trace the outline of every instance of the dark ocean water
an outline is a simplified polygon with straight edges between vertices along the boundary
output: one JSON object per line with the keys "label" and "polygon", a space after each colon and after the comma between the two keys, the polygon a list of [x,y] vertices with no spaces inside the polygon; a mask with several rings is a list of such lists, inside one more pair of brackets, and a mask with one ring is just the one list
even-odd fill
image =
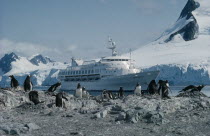
{"label": "dark ocean water", "polygon": [[[171,86],[170,89],[171,89],[170,96],[176,96],[180,90],[181,90],[186,86]],[[210,97],[210,86],[205,86],[202,90],[203,93]],[[38,86],[40,87],[35,87],[34,90],[39,90],[41,91],[46,90],[50,87],[46,86]],[[92,91],[88,90],[89,93],[94,96],[101,95],[101,91]],[[126,95],[133,94],[133,92],[131,91],[127,92],[126,93],[125,91]],[[68,92],[70,94],[74,94],[74,91],[65,91]]]}

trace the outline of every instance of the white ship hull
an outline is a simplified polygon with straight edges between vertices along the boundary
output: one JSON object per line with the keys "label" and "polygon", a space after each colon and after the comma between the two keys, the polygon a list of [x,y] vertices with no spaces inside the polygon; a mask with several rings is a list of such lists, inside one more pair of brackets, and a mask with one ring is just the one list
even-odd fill
{"label": "white ship hull", "polygon": [[159,73],[159,71],[151,71],[149,72],[142,72],[134,74],[123,75],[119,76],[113,76],[101,78],[100,80],[90,81],[61,81],[62,84],[61,89],[62,90],[75,90],[77,86],[78,83],[80,83],[82,87],[83,86],[88,90],[100,91],[104,89],[109,90],[119,90],[119,89],[121,85],[124,89],[125,90],[134,90],[135,87],[138,82],[142,87],[143,90],[146,90],[148,85],[149,84],[151,80],[155,80]]}

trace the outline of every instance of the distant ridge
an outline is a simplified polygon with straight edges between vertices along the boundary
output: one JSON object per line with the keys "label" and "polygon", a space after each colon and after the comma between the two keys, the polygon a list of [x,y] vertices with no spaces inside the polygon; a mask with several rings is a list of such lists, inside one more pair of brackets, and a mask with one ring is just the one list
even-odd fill
{"label": "distant ridge", "polygon": [[30,60],[31,63],[38,66],[40,63],[45,64],[54,62],[56,62],[52,60],[48,57],[44,57],[40,54],[33,56]]}

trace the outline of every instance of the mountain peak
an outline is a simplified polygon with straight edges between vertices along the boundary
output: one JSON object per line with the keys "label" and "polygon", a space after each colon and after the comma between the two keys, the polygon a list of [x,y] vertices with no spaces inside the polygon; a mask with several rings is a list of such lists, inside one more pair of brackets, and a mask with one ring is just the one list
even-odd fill
{"label": "mountain peak", "polygon": [[56,62],[52,60],[48,57],[44,57],[44,56],[40,54],[36,54],[38,55],[35,55],[30,58],[30,62],[35,65],[39,65],[40,63],[45,64],[52,62]]}
{"label": "mountain peak", "polygon": [[19,57],[13,52],[12,52],[8,54],[3,55],[5,56],[1,58],[0,61],[0,67],[3,72],[6,73],[10,71],[12,67],[11,68],[11,63],[19,59]]}
{"label": "mountain peak", "polygon": [[198,37],[199,33],[199,26],[196,19],[193,14],[193,13],[191,12],[200,7],[200,5],[199,3],[194,1],[195,0],[188,0],[180,15],[178,19],[173,26],[172,26],[163,33],[160,39],[161,39],[166,43],[167,43],[174,40],[174,39],[178,39],[186,41],[190,41],[195,39]]}
{"label": "mountain peak", "polygon": [[19,58],[14,52],[10,52],[12,53],[4,54],[6,55],[2,58],[7,57],[8,58],[19,59]]}
{"label": "mountain peak", "polygon": [[188,16],[192,14],[192,10],[193,11],[201,6],[200,5],[199,3],[194,1],[195,0],[188,0],[188,1],[181,13],[179,18],[184,18],[182,17]]}

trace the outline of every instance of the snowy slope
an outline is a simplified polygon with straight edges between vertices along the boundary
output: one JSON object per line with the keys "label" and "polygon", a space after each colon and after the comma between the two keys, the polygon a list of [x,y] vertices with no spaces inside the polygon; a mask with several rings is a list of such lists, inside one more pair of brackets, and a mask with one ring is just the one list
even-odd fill
{"label": "snowy slope", "polygon": [[[161,73],[159,78],[169,79],[172,82],[176,84],[181,84],[181,82],[185,82],[184,84],[196,83],[199,84],[210,84],[209,76],[210,70],[210,11],[210,1],[204,0],[196,0],[200,3],[200,7],[193,11],[192,13],[197,21],[199,27],[199,31],[197,39],[187,41],[183,39],[183,35],[175,32],[178,32],[188,24],[192,19],[190,17],[187,21],[186,18],[187,17],[179,18],[175,24],[165,31],[161,37],[157,40],[136,50],[132,54],[132,59],[136,60],[137,66],[148,69],[160,69]],[[171,36],[172,33],[177,33],[170,42],[166,40]],[[174,74],[174,72],[181,73],[186,73],[181,75],[177,74]],[[200,74],[200,78],[196,78],[198,73]],[[192,72],[190,75],[186,74]],[[190,71],[191,68],[194,72]],[[175,68],[180,68],[179,70]],[[197,72],[197,74],[193,74]],[[190,0],[187,2],[192,1]]]}

